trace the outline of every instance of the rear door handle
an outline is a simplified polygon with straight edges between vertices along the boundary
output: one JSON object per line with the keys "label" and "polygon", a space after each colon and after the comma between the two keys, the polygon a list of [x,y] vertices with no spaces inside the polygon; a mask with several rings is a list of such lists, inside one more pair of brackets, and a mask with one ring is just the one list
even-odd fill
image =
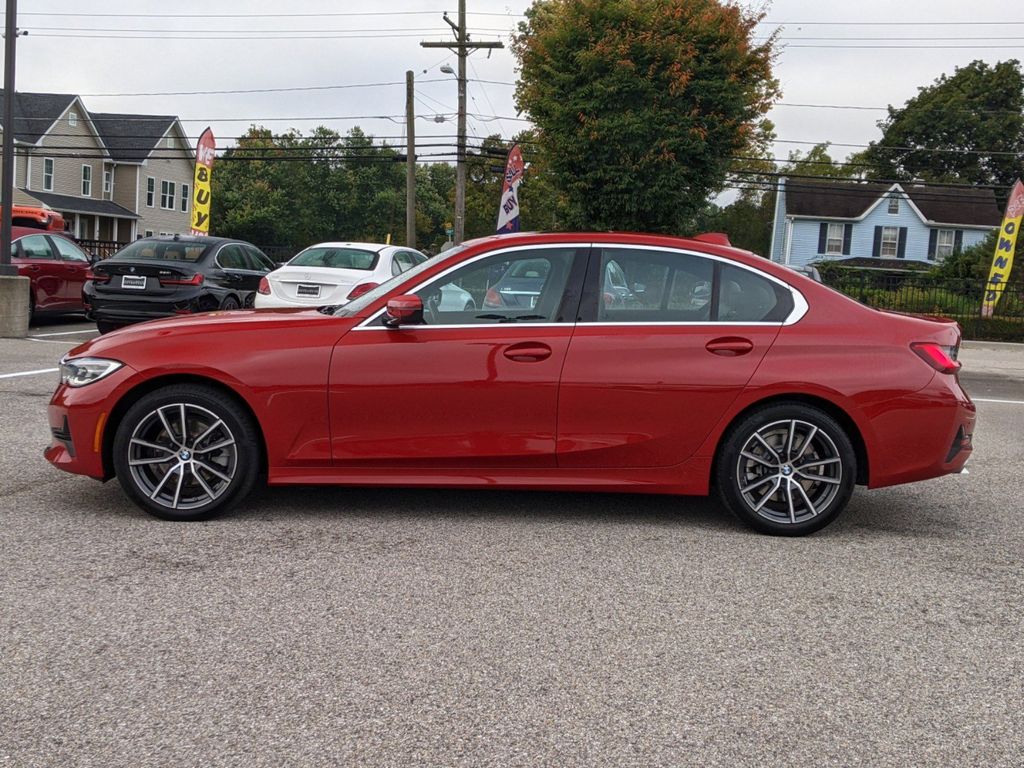
{"label": "rear door handle", "polygon": [[31,271],[39,271],[40,267],[37,265],[31,265],[27,268]]}
{"label": "rear door handle", "polygon": [[511,345],[505,349],[503,353],[506,358],[518,362],[537,362],[542,361],[550,357],[552,353],[551,348],[545,344],[536,342],[524,342]]}
{"label": "rear door handle", "polygon": [[721,337],[709,341],[706,345],[706,349],[710,352],[717,355],[729,357],[733,357],[746,354],[753,350],[754,345],[750,340],[738,337]]}

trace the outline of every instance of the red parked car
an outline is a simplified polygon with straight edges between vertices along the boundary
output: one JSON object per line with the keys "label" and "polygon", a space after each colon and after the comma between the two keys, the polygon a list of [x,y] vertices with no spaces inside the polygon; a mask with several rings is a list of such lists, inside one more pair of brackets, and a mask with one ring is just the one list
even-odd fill
{"label": "red parked car", "polygon": [[30,304],[32,315],[84,312],[82,291],[89,270],[90,260],[87,254],[68,238],[55,232],[19,226],[12,228],[12,262],[20,275],[30,278]]}
{"label": "red parked car", "polygon": [[[231,311],[140,324],[78,346],[61,363],[62,379],[48,410],[54,439],[45,456],[60,469],[105,480],[117,476],[128,496],[157,517],[179,520],[203,519],[243,499],[262,473],[272,485],[322,484],[587,490],[703,495],[715,487],[728,509],[764,533],[797,535],[823,528],[844,509],[856,483],[875,488],[960,472],[970,455],[976,408],[957,382],[959,333],[955,324],[876,311],[784,267],[709,240],[604,233],[505,236],[473,241],[395,277],[343,306],[306,310]],[[526,259],[545,276],[528,303],[489,308],[483,301],[493,282]],[[477,308],[443,309],[441,292],[454,286],[473,295]],[[609,272],[626,279],[627,299],[608,290]]]}

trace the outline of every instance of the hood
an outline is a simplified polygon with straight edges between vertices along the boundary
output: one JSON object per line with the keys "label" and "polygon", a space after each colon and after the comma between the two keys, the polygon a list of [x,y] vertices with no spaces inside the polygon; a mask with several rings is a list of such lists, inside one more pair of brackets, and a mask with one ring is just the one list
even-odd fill
{"label": "hood", "polygon": [[172,338],[176,340],[193,336],[209,339],[211,334],[263,334],[270,331],[305,328],[315,326],[336,329],[339,339],[356,320],[352,318],[340,318],[323,314],[314,309],[257,310],[218,311],[149,321],[129,326],[91,340],[71,350],[68,355],[72,357],[87,355],[117,358],[118,350],[137,345],[151,346]]}

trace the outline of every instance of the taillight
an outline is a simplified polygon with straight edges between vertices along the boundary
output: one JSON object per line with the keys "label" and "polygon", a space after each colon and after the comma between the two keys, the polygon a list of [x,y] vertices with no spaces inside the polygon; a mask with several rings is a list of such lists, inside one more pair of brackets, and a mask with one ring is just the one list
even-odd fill
{"label": "taillight", "polygon": [[102,284],[110,282],[111,277],[109,274],[101,273],[97,273],[90,269],[86,271],[85,279],[87,280]]}
{"label": "taillight", "polygon": [[196,273],[189,278],[167,278],[161,277],[159,280],[161,286],[197,286],[202,285],[204,281],[204,277],[202,273]]}
{"label": "taillight", "polygon": [[950,374],[958,373],[962,365],[956,360],[956,348],[943,346],[933,342],[915,342],[910,345],[913,351],[933,368],[941,373]]}
{"label": "taillight", "polygon": [[262,277],[259,284],[257,292],[262,295],[271,295],[271,287],[269,281],[267,277]]}
{"label": "taillight", "polygon": [[484,302],[484,306],[491,307],[499,307],[503,306],[503,300],[499,292],[493,288],[489,288],[486,293]]}
{"label": "taillight", "polygon": [[379,283],[375,282],[367,282],[357,285],[351,290],[347,296],[347,300],[353,300],[379,286]]}

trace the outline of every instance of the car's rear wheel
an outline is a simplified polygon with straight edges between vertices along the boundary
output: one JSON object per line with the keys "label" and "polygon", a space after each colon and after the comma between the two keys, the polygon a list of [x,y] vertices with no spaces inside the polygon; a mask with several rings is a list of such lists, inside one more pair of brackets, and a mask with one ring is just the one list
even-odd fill
{"label": "car's rear wheel", "polygon": [[225,298],[221,306],[221,310],[227,311],[232,310],[236,310],[240,308],[239,303],[236,298],[232,296],[227,296],[229,297]]}
{"label": "car's rear wheel", "polygon": [[836,420],[820,409],[798,403],[780,403],[753,411],[730,430],[721,446],[716,465],[716,480],[723,503],[746,524],[762,532],[778,535],[804,535],[819,530],[834,520],[848,504],[857,474],[855,451],[848,435]]}
{"label": "car's rear wheel", "polygon": [[259,468],[259,437],[257,428],[249,414],[230,397],[213,388],[200,385],[183,384],[165,387],[143,397],[128,410],[118,427],[113,446],[113,458],[117,476],[126,493],[147,512],[162,519],[181,521],[208,519],[235,504],[252,490]]}

